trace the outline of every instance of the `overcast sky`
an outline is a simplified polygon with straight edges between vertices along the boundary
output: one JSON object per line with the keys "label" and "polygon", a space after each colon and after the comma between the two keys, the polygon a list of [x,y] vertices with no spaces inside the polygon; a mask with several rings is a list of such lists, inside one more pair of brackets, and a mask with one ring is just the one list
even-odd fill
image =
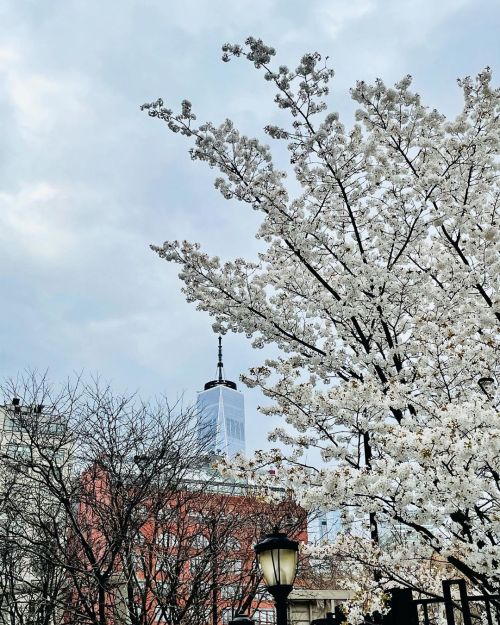
{"label": "overcast sky", "polygon": [[[214,172],[188,159],[188,142],[139,110],[139,105],[161,96],[175,109],[183,98],[191,100],[198,119],[219,122],[229,116],[247,134],[263,137],[262,128],[276,117],[271,86],[244,60],[221,63],[220,46],[226,42],[242,42],[251,33],[277,48],[278,62],[294,68],[302,53],[317,50],[328,57],[336,72],[330,103],[348,125],[353,121],[349,90],[357,78],[370,81],[379,76],[390,84],[409,72],[425,102],[453,117],[462,102],[455,78],[492,66],[496,83],[500,70],[500,0],[197,0],[113,0],[4,0],[0,7],[0,176],[0,269],[3,303],[0,309],[0,375],[10,377],[28,368],[48,369],[53,380],[62,380],[74,371],[99,373],[119,390],[139,390],[145,397],[165,393],[172,399],[183,393],[188,403],[216,371],[216,341],[209,317],[184,302],[176,269],[149,251],[149,244],[175,238],[199,241],[207,251],[227,258],[255,254],[257,246],[251,235],[258,218],[246,206],[225,202],[212,185]],[[225,338],[225,371],[232,380],[262,357],[262,352],[253,353],[243,335]],[[265,446],[265,431],[272,425],[257,413],[258,394],[246,390],[248,448]]]}

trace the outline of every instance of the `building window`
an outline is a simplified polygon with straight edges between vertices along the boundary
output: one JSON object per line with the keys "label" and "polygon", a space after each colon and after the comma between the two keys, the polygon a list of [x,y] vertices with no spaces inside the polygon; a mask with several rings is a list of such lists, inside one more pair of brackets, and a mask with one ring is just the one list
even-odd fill
{"label": "building window", "polygon": [[31,451],[30,446],[18,443],[9,443],[6,448],[6,454],[9,458],[14,459],[27,459],[31,458]]}
{"label": "building window", "polygon": [[227,538],[226,544],[226,548],[227,550],[236,552],[241,550],[241,545],[239,541],[235,538],[231,536]]}
{"label": "building window", "polygon": [[259,602],[265,601],[266,602],[273,602],[274,600],[270,593],[265,590],[265,588],[260,587],[257,591],[255,595],[255,599]]}
{"label": "building window", "polygon": [[65,459],[66,455],[64,450],[57,450],[54,455],[54,459],[55,459],[57,463],[63,463]]}
{"label": "building window", "polygon": [[208,547],[209,545],[209,540],[202,534],[196,534],[194,537],[193,542],[193,546],[198,549],[204,549]]}
{"label": "building window", "polygon": [[5,431],[21,431],[21,426],[18,419],[17,419],[12,415],[5,414],[4,419],[3,427]]}
{"label": "building window", "polygon": [[35,427],[41,434],[55,436],[59,436],[64,434],[66,427],[64,423],[44,420],[34,420],[34,417],[24,415],[24,428],[22,424],[20,416],[16,416],[13,414],[5,414],[3,426],[4,431],[20,431],[27,430],[28,426]]}
{"label": "building window", "polygon": [[135,536],[135,542],[139,545],[146,545],[150,542],[147,539],[146,535],[141,532],[142,531],[137,531],[136,535]]}
{"label": "building window", "polygon": [[221,598],[227,600],[234,600],[238,598],[240,591],[239,587],[234,585],[225,585],[221,587]]}
{"label": "building window", "polygon": [[135,613],[139,623],[140,622],[142,621],[142,616],[144,609],[142,602],[140,603],[136,602],[134,606],[135,609]]}
{"label": "building window", "polygon": [[169,583],[168,582],[160,581],[156,581],[155,593],[158,598],[167,598],[171,591],[171,587]]}
{"label": "building window", "polygon": [[260,623],[260,625],[273,625],[276,623],[275,610],[273,609],[259,609],[254,612],[253,618],[256,623]]}
{"label": "building window", "polygon": [[45,422],[41,425],[41,429],[45,434],[56,435],[63,435],[65,431],[65,426],[63,423],[51,422]]}
{"label": "building window", "polygon": [[164,506],[160,508],[159,508],[156,513],[156,520],[160,521],[164,521],[168,519],[169,517],[173,515],[173,513],[172,509],[168,506]]}
{"label": "building window", "polygon": [[197,556],[190,558],[189,566],[191,574],[199,574],[203,572],[207,567],[208,563],[207,559],[200,556]]}
{"label": "building window", "polygon": [[142,571],[146,569],[146,563],[144,555],[140,553],[134,552],[133,551],[130,555],[130,565],[136,570],[140,570]]}
{"label": "building window", "polygon": [[155,568],[156,572],[170,572],[170,573],[174,572],[177,562],[176,557],[172,555],[159,555],[156,560],[156,564]]}
{"label": "building window", "polygon": [[156,537],[155,543],[159,546],[166,548],[177,547],[178,543],[177,537],[173,534],[169,532],[162,532],[160,531]]}
{"label": "building window", "polygon": [[52,458],[56,465],[60,465],[64,463],[66,456],[65,450],[61,449],[58,449],[54,450],[49,450],[53,453]]}
{"label": "building window", "polygon": [[139,599],[144,596],[146,589],[146,584],[145,580],[136,580],[136,595]]}
{"label": "building window", "polygon": [[170,623],[173,619],[173,615],[174,607],[166,605],[168,606],[157,606],[155,609],[155,621],[158,623]]}
{"label": "building window", "polygon": [[232,419],[228,418],[227,423],[228,435],[233,438],[240,440],[244,440],[244,427],[242,422]]}

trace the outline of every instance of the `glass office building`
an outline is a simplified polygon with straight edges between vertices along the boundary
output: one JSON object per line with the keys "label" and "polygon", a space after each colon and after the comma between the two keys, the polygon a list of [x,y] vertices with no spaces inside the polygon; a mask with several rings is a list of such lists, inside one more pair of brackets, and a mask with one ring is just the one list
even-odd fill
{"label": "glass office building", "polygon": [[206,439],[209,453],[231,457],[240,452],[245,452],[245,426],[244,399],[242,393],[238,391],[236,383],[225,379],[222,361],[222,354],[221,339],[219,336],[219,358],[217,366],[217,379],[207,382],[204,386],[204,390],[199,392],[197,401],[198,421],[198,433],[200,438]]}
{"label": "glass office building", "polygon": [[308,519],[308,542],[315,545],[333,542],[340,529],[340,516],[338,511],[319,511]]}

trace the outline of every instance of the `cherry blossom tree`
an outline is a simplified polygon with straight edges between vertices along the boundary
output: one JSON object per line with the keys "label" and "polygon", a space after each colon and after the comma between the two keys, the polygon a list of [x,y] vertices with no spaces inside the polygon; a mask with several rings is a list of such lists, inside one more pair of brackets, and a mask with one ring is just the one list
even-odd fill
{"label": "cherry blossom tree", "polygon": [[[500,92],[492,87],[490,69],[458,81],[465,103],[455,120],[425,106],[407,76],[391,88],[378,79],[373,85],[359,80],[350,93],[358,108],[354,125],[347,129],[336,114],[327,112],[326,98],[333,72],[318,53],[305,54],[295,70],[273,65],[274,49],[251,37],[244,45],[224,45],[223,61],[246,57],[274,87],[284,123],[264,128],[270,139],[287,142],[291,166],[282,172],[273,163],[270,146],[244,135],[228,119],[218,126],[209,122],[198,125],[190,103],[184,100],[179,114],[166,107],[161,99],[141,107],[193,142],[190,155],[220,172],[214,183],[226,200],[238,200],[258,211],[263,220],[256,235],[266,247],[255,262],[239,258],[226,263],[203,252],[197,243],[170,241],[152,248],[162,258],[179,264],[186,298],[213,317],[216,332],[243,332],[257,349],[272,343],[281,355],[266,360],[243,377],[248,386],[258,386],[271,401],[262,414],[281,416],[284,424],[269,435],[279,446],[236,464],[244,471],[272,463],[303,505],[340,509],[343,525],[337,541],[323,550],[345,562],[360,591],[405,584],[428,593],[437,592],[434,580],[449,574],[463,576],[482,591],[491,592],[499,586],[500,488],[498,386],[500,371],[499,333],[500,203],[499,170]],[[322,460],[311,467],[304,454],[315,447]],[[292,193],[288,178],[293,173],[300,190]]]}

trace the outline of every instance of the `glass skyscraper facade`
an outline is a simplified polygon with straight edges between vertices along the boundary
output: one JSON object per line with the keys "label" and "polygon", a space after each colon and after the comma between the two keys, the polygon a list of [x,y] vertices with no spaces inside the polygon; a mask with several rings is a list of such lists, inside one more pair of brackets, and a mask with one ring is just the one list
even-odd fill
{"label": "glass skyscraper facade", "polygon": [[245,426],[244,397],[237,389],[236,383],[226,380],[223,372],[221,338],[219,336],[219,360],[217,366],[217,379],[206,383],[203,391],[199,392],[197,401],[198,423],[198,437],[205,439],[209,453],[231,457],[240,452],[245,452]]}
{"label": "glass skyscraper facade", "polygon": [[340,527],[340,516],[338,511],[320,511],[308,519],[308,541],[312,544],[322,544],[332,542],[339,531]]}

